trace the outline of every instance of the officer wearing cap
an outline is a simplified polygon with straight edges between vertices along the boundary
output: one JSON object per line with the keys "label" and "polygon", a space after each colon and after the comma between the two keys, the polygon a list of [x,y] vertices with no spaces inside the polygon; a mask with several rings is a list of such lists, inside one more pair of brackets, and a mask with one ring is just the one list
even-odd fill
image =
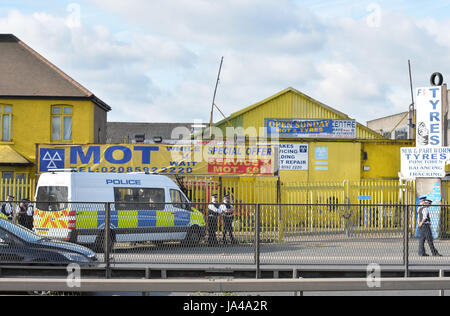
{"label": "officer wearing cap", "polygon": [[224,199],[222,204],[220,207],[222,213],[223,221],[223,243],[226,244],[227,240],[226,236],[228,232],[231,244],[232,243],[236,243],[236,242],[233,236],[233,226],[232,228],[233,218],[234,207],[230,202],[230,196],[225,194]]}
{"label": "officer wearing cap", "polygon": [[431,228],[431,218],[429,212],[429,208],[432,203],[426,196],[420,198],[420,206],[418,209],[418,220],[419,242],[419,247],[418,251],[420,256],[424,257],[428,256],[425,250],[425,241],[427,241],[433,256],[441,256],[435,247],[433,241],[432,233]]}
{"label": "officer wearing cap", "polygon": [[12,221],[13,220],[14,210],[12,203],[14,201],[15,197],[11,195],[9,195],[8,194],[6,203],[4,203],[1,207],[1,211],[4,215],[8,217],[8,220]]}
{"label": "officer wearing cap", "polygon": [[212,246],[218,244],[217,238],[216,234],[218,225],[218,219],[221,212],[220,205],[218,201],[218,197],[216,193],[211,196],[211,202],[208,206],[208,245]]}

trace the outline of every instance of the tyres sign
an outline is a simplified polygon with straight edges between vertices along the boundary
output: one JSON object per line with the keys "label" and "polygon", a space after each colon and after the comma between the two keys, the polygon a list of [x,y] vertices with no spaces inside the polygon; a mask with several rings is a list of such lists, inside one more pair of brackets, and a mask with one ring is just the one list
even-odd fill
{"label": "tyres sign", "polygon": [[445,168],[446,164],[450,159],[450,147],[432,147],[426,148],[413,147],[409,148],[401,148],[401,175],[403,179],[428,178],[441,178],[446,176]]}
{"label": "tyres sign", "polygon": [[429,87],[416,89],[417,125],[416,132],[416,147],[439,147],[443,146],[443,140],[442,93],[440,85],[439,87]]}

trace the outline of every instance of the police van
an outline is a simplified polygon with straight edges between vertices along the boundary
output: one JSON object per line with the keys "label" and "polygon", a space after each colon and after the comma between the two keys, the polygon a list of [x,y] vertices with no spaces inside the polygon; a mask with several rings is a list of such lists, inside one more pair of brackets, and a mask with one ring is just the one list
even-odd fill
{"label": "police van", "polygon": [[111,239],[113,243],[155,241],[153,242],[174,241],[184,241],[197,245],[205,235],[205,221],[203,215],[197,210],[193,208],[190,202],[173,180],[166,176],[151,174],[118,174],[63,172],[52,172],[42,174],[39,179],[35,197],[34,228],[35,232],[42,236],[64,240],[90,246],[99,250],[104,249],[105,215],[109,206]]}

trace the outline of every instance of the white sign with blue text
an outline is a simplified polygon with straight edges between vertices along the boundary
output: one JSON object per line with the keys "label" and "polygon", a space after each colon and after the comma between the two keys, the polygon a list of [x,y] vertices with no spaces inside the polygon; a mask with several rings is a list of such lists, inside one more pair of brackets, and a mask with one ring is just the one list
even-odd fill
{"label": "white sign with blue text", "polygon": [[440,85],[434,87],[416,88],[416,110],[417,114],[416,123],[417,121],[416,130],[416,147],[443,147],[443,128],[442,105],[442,93]]}
{"label": "white sign with blue text", "polygon": [[401,148],[401,173],[403,179],[428,178],[441,178],[446,176],[445,168],[446,164],[450,159],[450,147],[410,147],[406,148]]}
{"label": "white sign with blue text", "polygon": [[280,145],[279,152],[279,156],[280,170],[308,170],[309,161],[308,156],[309,155],[308,144],[284,143]]}

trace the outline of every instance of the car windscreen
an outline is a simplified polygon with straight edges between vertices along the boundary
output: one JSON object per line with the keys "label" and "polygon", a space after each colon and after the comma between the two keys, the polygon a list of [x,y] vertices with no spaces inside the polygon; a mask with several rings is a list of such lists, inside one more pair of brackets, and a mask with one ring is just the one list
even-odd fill
{"label": "car windscreen", "polygon": [[67,208],[67,204],[62,202],[68,202],[68,187],[60,186],[42,186],[38,188],[36,199],[36,208],[42,211],[47,211],[54,212],[63,210]]}
{"label": "car windscreen", "polygon": [[35,242],[41,239],[43,238],[35,234],[31,231],[22,227],[20,227],[7,221],[3,220],[1,220],[0,225],[4,230],[11,233],[17,237],[27,242]]}

